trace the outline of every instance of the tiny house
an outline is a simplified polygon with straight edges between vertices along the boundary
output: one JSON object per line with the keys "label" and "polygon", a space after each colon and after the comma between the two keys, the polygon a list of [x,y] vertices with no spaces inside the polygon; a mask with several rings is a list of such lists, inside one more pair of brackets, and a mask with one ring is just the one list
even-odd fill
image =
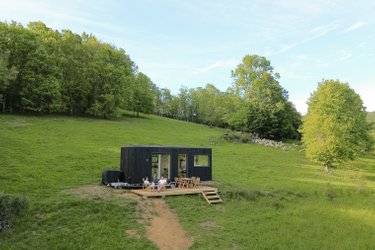
{"label": "tiny house", "polygon": [[202,181],[212,180],[212,148],[206,148],[167,146],[125,146],[121,148],[121,158],[120,163],[121,173],[124,181],[131,184],[134,183],[142,183],[142,178],[147,177],[151,180],[159,179],[162,176],[170,180],[174,180],[175,177],[200,177]]}

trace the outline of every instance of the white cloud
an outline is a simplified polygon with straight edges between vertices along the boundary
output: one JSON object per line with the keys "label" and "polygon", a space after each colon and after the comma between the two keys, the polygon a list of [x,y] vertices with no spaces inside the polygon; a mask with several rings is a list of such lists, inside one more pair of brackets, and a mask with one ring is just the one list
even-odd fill
{"label": "white cloud", "polygon": [[280,48],[279,53],[282,53],[287,51],[299,45],[298,43],[290,43],[292,44],[288,44],[282,45],[281,50]]}
{"label": "white cloud", "polygon": [[342,50],[338,52],[339,56],[340,59],[342,60],[346,60],[352,57],[352,55],[349,51],[345,50]]}
{"label": "white cloud", "polygon": [[238,63],[238,61],[233,59],[228,59],[230,60],[222,61],[223,60],[217,61],[201,69],[197,70],[197,73],[201,74],[202,73],[206,73],[212,70],[220,68],[235,68]]}
{"label": "white cloud", "polygon": [[351,32],[356,30],[362,27],[368,23],[368,22],[363,21],[359,21],[353,24],[345,30],[344,29],[344,33]]}
{"label": "white cloud", "polygon": [[305,41],[308,41],[316,39],[327,34],[338,27],[339,25],[336,21],[326,25],[318,26],[312,29],[308,32],[309,36]]}
{"label": "white cloud", "polygon": [[317,26],[310,30],[307,34],[306,38],[300,41],[288,44],[286,44],[282,45],[278,52],[279,53],[283,53],[289,50],[306,43],[319,38],[326,35],[337,28],[339,25],[337,21],[324,25],[318,26]]}

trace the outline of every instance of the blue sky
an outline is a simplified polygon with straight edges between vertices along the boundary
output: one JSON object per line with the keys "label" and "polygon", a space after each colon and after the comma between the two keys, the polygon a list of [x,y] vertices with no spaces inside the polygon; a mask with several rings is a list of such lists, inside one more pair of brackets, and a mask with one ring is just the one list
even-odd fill
{"label": "blue sky", "polygon": [[280,83],[289,93],[290,99],[301,113],[305,113],[307,109],[306,101],[322,79],[337,79],[348,83],[361,96],[368,111],[375,111],[375,1],[349,1],[327,0],[305,1],[293,0],[265,1],[176,0],[99,1],[73,0],[58,1],[14,0],[10,1],[0,0],[0,21],[15,20],[25,25],[31,21],[41,21],[53,29],[69,29],[79,34],[83,32],[91,33],[103,41],[124,49],[138,66],[140,71],[146,73],[158,87],[166,87],[176,94],[181,86],[196,87],[211,83],[223,91],[232,84],[231,72],[246,54],[256,54],[266,56],[274,67],[275,72],[279,72],[281,76]]}

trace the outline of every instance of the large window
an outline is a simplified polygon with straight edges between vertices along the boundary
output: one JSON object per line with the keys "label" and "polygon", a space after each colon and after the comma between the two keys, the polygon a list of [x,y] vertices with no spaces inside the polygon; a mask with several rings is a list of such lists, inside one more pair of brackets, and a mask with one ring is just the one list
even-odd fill
{"label": "large window", "polygon": [[162,176],[165,178],[170,178],[170,155],[168,154],[152,154],[152,178],[154,179],[158,179]]}
{"label": "large window", "polygon": [[208,155],[194,155],[194,166],[207,167],[209,166],[209,162]]}
{"label": "large window", "polygon": [[178,154],[178,177],[186,177],[186,171],[187,173],[186,168],[186,154]]}

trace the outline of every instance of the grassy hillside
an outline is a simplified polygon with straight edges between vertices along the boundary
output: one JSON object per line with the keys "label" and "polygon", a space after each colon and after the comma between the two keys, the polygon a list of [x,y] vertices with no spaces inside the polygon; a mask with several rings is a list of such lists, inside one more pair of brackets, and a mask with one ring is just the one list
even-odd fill
{"label": "grassy hillside", "polygon": [[[190,196],[166,198],[167,202],[177,213],[183,226],[194,240],[193,249],[233,249],[270,248],[293,249],[297,248],[342,249],[362,249],[375,248],[375,158],[368,156],[343,165],[328,176],[322,174],[321,167],[306,160],[298,150],[288,151],[256,145],[227,143],[221,142],[211,145],[224,131],[199,125],[151,116],[140,119],[127,117],[110,121],[85,118],[15,116],[1,115],[0,120],[0,190],[8,194],[18,194],[26,196],[29,202],[27,214],[18,220],[13,228],[0,233],[1,249],[76,249],[80,248],[95,249],[120,249],[156,248],[143,234],[144,229],[137,221],[136,201],[113,197],[92,199],[74,195],[70,190],[89,185],[100,185],[101,173],[104,168],[119,168],[119,158],[120,146],[133,144],[205,146],[213,146],[213,175],[225,201],[223,205],[209,206],[200,196]],[[129,229],[137,229],[142,235],[139,239],[130,237],[124,232]]]}

